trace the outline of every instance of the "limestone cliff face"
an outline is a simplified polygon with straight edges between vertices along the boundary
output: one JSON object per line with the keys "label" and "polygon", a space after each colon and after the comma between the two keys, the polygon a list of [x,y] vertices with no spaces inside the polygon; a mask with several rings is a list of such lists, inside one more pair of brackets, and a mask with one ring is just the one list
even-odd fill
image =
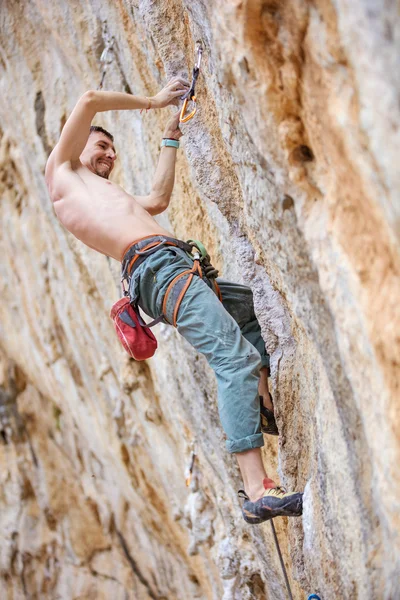
{"label": "limestone cliff face", "polygon": [[[276,523],[296,600],[317,591],[323,599],[393,600],[400,597],[399,361],[399,253],[400,127],[399,10],[396,1],[296,0],[168,0],[99,0],[54,2],[2,0],[0,8],[0,214],[1,229],[0,374],[0,548],[1,598],[120,599],[282,599],[287,597],[268,523],[252,529],[242,521],[236,491],[240,482],[234,458],[226,454],[217,412],[214,376],[206,364],[170,327],[158,326],[159,349],[154,359],[142,364],[129,361],[118,344],[107,313],[118,296],[119,264],[83,246],[56,221],[43,179],[45,161],[79,95],[99,84],[103,66],[99,59],[109,38],[115,38],[103,88],[148,95],[156,93],[170,76],[191,74],[196,39],[203,42],[204,58],[197,91],[199,110],[187,127],[179,156],[175,191],[168,213],[159,220],[181,238],[203,239],[225,277],[252,285],[257,312],[272,361],[272,388],[281,435],[278,441],[266,438],[265,459],[288,488],[305,489],[304,518]],[[168,111],[102,113],[95,120],[114,133],[120,159],[113,178],[130,192],[148,192]],[[184,480],[193,450],[196,454],[192,484],[187,489]]]}

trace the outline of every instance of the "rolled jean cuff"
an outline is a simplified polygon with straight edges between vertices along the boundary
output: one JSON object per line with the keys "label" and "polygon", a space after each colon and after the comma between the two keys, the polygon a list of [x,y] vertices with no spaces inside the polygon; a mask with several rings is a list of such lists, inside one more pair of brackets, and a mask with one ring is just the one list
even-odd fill
{"label": "rolled jean cuff", "polygon": [[257,433],[234,441],[226,440],[226,448],[229,453],[234,453],[243,452],[255,448],[259,448],[264,446],[264,439],[262,433]]}

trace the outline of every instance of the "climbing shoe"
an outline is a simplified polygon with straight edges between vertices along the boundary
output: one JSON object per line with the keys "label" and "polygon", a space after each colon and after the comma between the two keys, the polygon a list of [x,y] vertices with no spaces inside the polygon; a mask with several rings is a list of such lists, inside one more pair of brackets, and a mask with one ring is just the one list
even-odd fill
{"label": "climbing shoe", "polygon": [[[261,431],[266,434],[274,435],[278,436],[279,434],[273,411],[265,407],[263,403],[263,397],[259,396],[260,403],[261,423]],[[269,393],[271,400],[272,403],[272,397]]]}
{"label": "climbing shoe", "polygon": [[239,490],[238,494],[240,498],[244,498],[242,509],[243,519],[250,524],[258,524],[266,521],[278,516],[301,516],[302,512],[302,498],[303,494],[298,492],[287,492],[281,487],[276,487],[273,481],[266,478],[263,482],[265,491],[262,497],[253,502],[249,498],[244,490]]}

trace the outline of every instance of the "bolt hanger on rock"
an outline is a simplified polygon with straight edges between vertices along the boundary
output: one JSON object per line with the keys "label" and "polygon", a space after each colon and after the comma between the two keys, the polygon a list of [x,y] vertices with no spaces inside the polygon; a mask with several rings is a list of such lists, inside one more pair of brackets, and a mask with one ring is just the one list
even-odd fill
{"label": "bolt hanger on rock", "polygon": [[105,46],[100,57],[100,62],[102,66],[102,70],[101,79],[99,84],[97,90],[102,90],[105,76],[107,71],[107,67],[112,63],[113,59],[113,46],[115,41],[114,37],[109,34],[106,22],[103,25],[103,38]]}
{"label": "bolt hanger on rock", "polygon": [[[192,80],[190,88],[180,99],[183,100],[183,104],[180,115],[180,122],[185,123],[192,119],[195,114],[197,110],[197,106],[195,92],[195,87],[200,71],[201,59],[202,61],[203,48],[202,44],[199,40],[196,44],[197,48],[196,56],[197,60],[192,73]],[[193,110],[189,114],[185,114],[189,100],[193,103]]]}

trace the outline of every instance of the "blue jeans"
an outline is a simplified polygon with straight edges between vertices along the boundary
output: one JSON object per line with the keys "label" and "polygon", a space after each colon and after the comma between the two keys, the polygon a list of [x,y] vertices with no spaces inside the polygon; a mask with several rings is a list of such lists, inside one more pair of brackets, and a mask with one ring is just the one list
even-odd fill
{"label": "blue jeans", "polygon": [[[264,445],[263,436],[260,429],[260,408],[258,392],[259,373],[260,367],[269,366],[269,358],[254,311],[252,293],[248,287],[232,283],[222,279],[217,279],[222,295],[222,304],[212,290],[208,279],[195,276],[184,297],[178,313],[177,330],[196,350],[204,355],[216,374],[218,389],[218,408],[222,426],[227,436],[226,446],[229,453],[241,452]],[[138,303],[145,313],[154,319],[161,315],[163,298],[170,282],[179,273],[193,266],[193,262],[183,250],[173,247],[165,247],[148,257],[133,274],[130,284],[129,292],[132,300],[139,298]]]}

